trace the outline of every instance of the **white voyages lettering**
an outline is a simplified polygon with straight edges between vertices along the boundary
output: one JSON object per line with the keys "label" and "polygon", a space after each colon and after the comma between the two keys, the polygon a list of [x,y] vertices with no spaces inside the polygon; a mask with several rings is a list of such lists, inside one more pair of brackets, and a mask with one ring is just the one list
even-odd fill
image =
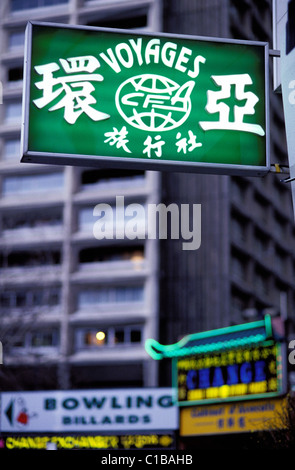
{"label": "white voyages lettering", "polygon": [[112,68],[116,73],[120,72],[122,67],[131,68],[137,62],[140,67],[144,63],[148,64],[153,63],[157,64],[161,62],[166,66],[171,68],[173,67],[180,72],[185,73],[192,78],[196,78],[199,74],[201,63],[205,64],[206,60],[202,55],[193,56],[193,51],[186,47],[181,47],[176,43],[168,41],[162,44],[160,39],[156,38],[149,40],[144,50],[141,37],[136,39],[129,39],[129,44],[125,42],[117,44],[114,49],[108,48],[105,54],[103,51],[99,55],[104,62]]}

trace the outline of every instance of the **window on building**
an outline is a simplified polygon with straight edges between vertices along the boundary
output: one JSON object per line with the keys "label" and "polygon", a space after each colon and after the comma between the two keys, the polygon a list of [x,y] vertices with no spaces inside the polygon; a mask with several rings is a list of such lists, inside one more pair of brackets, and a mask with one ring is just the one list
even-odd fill
{"label": "window on building", "polygon": [[[130,238],[134,235],[133,231],[133,222],[136,227],[136,231],[142,233],[144,232],[146,225],[146,209],[145,205],[139,205],[139,208],[134,210],[133,215],[126,215],[126,210],[119,210],[118,215],[116,206],[112,206],[108,204],[104,210],[101,210],[100,215],[94,215],[94,207],[86,207],[80,210],[78,214],[78,224],[79,230],[86,231],[93,230],[95,226],[95,223],[101,219],[103,227],[98,226],[103,232],[105,238],[109,238],[110,239],[115,238],[117,232],[124,234],[127,229],[131,231]],[[130,226],[127,225],[130,220]]]}
{"label": "window on building", "polygon": [[275,252],[274,260],[275,268],[281,275],[288,275],[288,257],[287,253],[278,247],[276,247]]}
{"label": "window on building", "polygon": [[40,233],[52,229],[56,230],[62,227],[63,217],[61,208],[46,208],[46,210],[32,210],[26,213],[20,212],[14,213],[10,211],[7,214],[3,213],[2,220],[2,236],[11,236],[15,235],[18,236],[22,233],[25,234]]}
{"label": "window on building", "polygon": [[20,153],[20,141],[17,137],[13,139],[8,139],[4,141],[3,150],[3,159],[7,160],[11,159],[15,159],[19,157]]}
{"label": "window on building", "polygon": [[103,304],[118,303],[141,302],[144,300],[144,286],[112,286],[110,287],[99,287],[95,289],[86,289],[81,290],[78,294],[78,308],[82,309],[94,307]]}
{"label": "window on building", "polygon": [[78,215],[78,226],[80,230],[83,230],[92,229],[95,220],[93,214],[93,207],[86,208],[80,209]]}
{"label": "window on building", "polygon": [[59,265],[61,262],[61,252],[58,250],[36,250],[23,251],[17,250],[13,251],[9,251],[8,253],[3,252],[0,256],[0,268],[12,268],[27,267],[31,268],[35,267],[50,266]]}
{"label": "window on building", "polygon": [[5,349],[7,350],[8,349],[9,353],[13,353],[12,354],[18,350],[22,350],[26,347],[26,343],[24,335],[23,335],[18,332],[16,333],[12,332],[11,334],[10,332],[10,339],[9,344],[10,348],[9,349],[6,347]]}
{"label": "window on building", "polygon": [[258,221],[262,224],[267,224],[268,222],[269,203],[261,196],[258,193],[254,198],[254,214],[255,214]]}
{"label": "window on building", "polygon": [[14,101],[10,102],[5,103],[5,122],[8,124],[17,123],[21,121],[22,109],[22,103],[18,101]]}
{"label": "window on building", "polygon": [[44,330],[22,331],[17,331],[11,334],[9,353],[13,355],[16,354],[43,354],[55,352],[58,352],[59,340],[59,332],[57,328],[49,328]]}
{"label": "window on building", "polygon": [[30,287],[25,289],[23,288],[11,289],[1,292],[0,297],[0,307],[2,312],[10,313],[19,311],[22,313],[30,313],[35,311],[40,308],[48,307],[48,311],[50,312],[50,308],[59,306],[61,303],[61,291],[60,287],[46,287],[34,288]]}
{"label": "window on building", "polygon": [[121,247],[115,246],[113,247],[108,247],[104,248],[96,247],[86,248],[82,249],[79,253],[79,263],[83,264],[107,262],[126,261],[133,261],[135,262],[144,260],[144,248],[141,246],[129,246]]}
{"label": "window on building", "polygon": [[34,348],[39,348],[56,346],[57,344],[57,338],[56,331],[40,331],[36,332],[31,333],[31,346]]}
{"label": "window on building", "polygon": [[110,187],[113,185],[116,187],[121,186],[128,186],[136,184],[140,185],[143,182],[145,173],[144,171],[120,170],[113,169],[111,170],[97,170],[86,170],[81,173],[81,190],[90,190],[97,187],[101,187],[105,186]]}
{"label": "window on building", "polygon": [[274,232],[277,237],[277,238],[282,239],[286,238],[287,232],[287,221],[277,213],[275,213],[273,221],[274,228]]}
{"label": "window on building", "polygon": [[129,330],[129,342],[132,343],[140,343],[142,339],[142,330],[139,328],[133,328]]}
{"label": "window on building", "polygon": [[231,220],[231,230],[232,236],[234,241],[244,244],[247,240],[247,220],[237,214],[233,214]]}
{"label": "window on building", "polygon": [[17,11],[28,9],[38,8],[42,7],[51,6],[68,3],[68,0],[11,0],[10,7],[10,8],[12,12]]}
{"label": "window on building", "polygon": [[[113,28],[128,29],[134,29],[143,28],[147,27],[148,23],[148,8],[135,8],[130,9],[120,9],[117,14],[113,11],[108,16],[105,14],[96,19],[91,19],[93,20],[87,22],[87,26],[93,26]],[[92,0],[88,0],[89,2]]]}
{"label": "window on building", "polygon": [[246,182],[240,178],[233,178],[232,176],[231,181],[231,193],[233,202],[243,204],[245,203],[247,195],[247,190],[248,186]]}
{"label": "window on building", "polygon": [[254,239],[255,253],[262,261],[268,255],[269,245],[269,237],[266,235],[261,231],[257,229],[254,233]]}
{"label": "window on building", "polygon": [[64,180],[64,176],[63,172],[57,172],[55,173],[28,175],[8,176],[3,178],[2,191],[3,196],[6,196],[22,194],[52,192],[63,189]]}
{"label": "window on building", "polygon": [[108,327],[96,328],[92,327],[88,328],[78,328],[75,332],[75,346],[76,350],[91,349],[103,348],[128,347],[142,343],[142,331],[143,327],[140,325],[123,325],[116,327]]}
{"label": "window on building", "polygon": [[10,33],[8,37],[8,47],[10,51],[24,48],[25,36],[25,32],[23,31],[14,31]]}
{"label": "window on building", "polygon": [[266,271],[257,268],[255,272],[255,281],[254,286],[256,289],[259,295],[268,295],[269,278],[268,274]]}
{"label": "window on building", "polygon": [[247,260],[245,256],[237,252],[234,252],[231,257],[231,271],[234,278],[239,281],[246,281],[247,279]]}
{"label": "window on building", "polygon": [[19,67],[12,67],[8,69],[7,78],[7,83],[9,87],[21,86],[23,79],[23,67],[21,66],[17,66]]}
{"label": "window on building", "polygon": [[[92,230],[94,226],[95,222],[102,218],[105,224],[105,228],[106,236],[113,234],[116,226],[116,209],[108,205],[107,209],[101,212],[101,216],[99,217],[93,215],[94,207],[81,209],[79,213],[79,226],[80,230]],[[120,219],[124,228],[124,214],[122,219],[121,217]]]}
{"label": "window on building", "polygon": [[247,298],[244,294],[239,291],[235,289],[233,289],[231,297],[231,311],[233,319],[234,320],[235,319],[239,321],[241,320],[243,316],[243,312],[247,307]]}

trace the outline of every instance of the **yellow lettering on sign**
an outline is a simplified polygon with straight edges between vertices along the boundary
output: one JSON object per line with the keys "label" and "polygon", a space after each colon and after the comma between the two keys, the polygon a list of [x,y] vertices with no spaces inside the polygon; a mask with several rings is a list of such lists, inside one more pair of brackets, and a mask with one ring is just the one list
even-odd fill
{"label": "yellow lettering on sign", "polygon": [[262,393],[267,391],[267,381],[260,381],[262,382],[258,382],[250,383],[249,386],[249,392],[253,394],[258,393]]}
{"label": "yellow lettering on sign", "polygon": [[187,394],[188,396],[188,400],[192,400],[191,401],[195,400],[199,400],[205,398],[205,390],[197,389],[195,390],[189,390]]}
{"label": "yellow lettering on sign", "polygon": [[218,398],[219,394],[219,387],[213,387],[206,390],[206,398]]}
{"label": "yellow lettering on sign", "polygon": [[273,429],[284,428],[284,424],[280,418],[286,405],[286,399],[278,398],[280,399],[272,399],[256,400],[252,402],[244,402],[214,405],[204,405],[192,407],[185,407],[180,409],[180,436],[186,436],[231,433],[238,433],[262,430],[269,430]]}

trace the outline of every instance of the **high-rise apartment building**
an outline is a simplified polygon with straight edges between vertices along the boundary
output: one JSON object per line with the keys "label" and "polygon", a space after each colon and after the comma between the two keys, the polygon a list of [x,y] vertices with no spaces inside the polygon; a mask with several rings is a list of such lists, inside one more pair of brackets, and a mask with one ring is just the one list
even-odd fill
{"label": "high-rise apartment building", "polygon": [[144,348],[145,338],[157,336],[158,302],[158,240],[95,240],[93,233],[93,210],[96,204],[103,202],[115,207],[116,196],[124,196],[125,203],[138,202],[142,204],[157,203],[159,199],[159,176],[157,172],[133,171],[106,171],[84,168],[19,164],[19,150],[22,98],[22,86],[25,26],[28,20],[147,30],[160,30],[159,0],[82,1],[72,0],[6,0],[1,2],[0,25],[0,70],[3,89],[3,103],[0,107],[1,120],[0,127],[1,156],[0,239],[1,246],[0,261],[0,329],[4,352],[5,369],[0,388],[13,389],[76,388],[130,386],[151,386],[157,383],[155,364],[149,360]]}
{"label": "high-rise apartment building", "polygon": [[[258,314],[265,308],[287,309],[289,316],[293,315],[295,300],[295,233],[290,186],[279,181],[282,177],[272,173],[263,178],[140,171],[105,171],[85,168],[19,164],[19,156],[24,28],[28,20],[110,27],[229,38],[268,41],[272,47],[272,13],[270,0],[119,0],[3,0],[0,7],[0,78],[3,89],[3,102],[0,106],[0,339],[3,343],[5,367],[1,376],[2,388],[37,389],[169,385],[169,364],[158,373],[157,364],[145,354],[144,341],[151,336],[165,344],[174,342],[186,334],[246,321],[244,311],[250,308]],[[96,241],[93,235],[93,207],[102,201],[114,206],[117,195],[124,195],[126,202],[202,204],[202,243],[198,251],[182,251],[182,240]],[[270,85],[270,146],[272,163],[287,164],[287,157],[281,96],[273,92]]]}
{"label": "high-rise apartment building", "polygon": [[[177,200],[186,203],[202,203],[202,246],[196,253],[183,252],[177,259],[175,254],[181,251],[177,240],[166,244],[166,257],[162,259],[161,271],[162,275],[160,311],[161,337],[164,344],[172,343],[186,334],[245,322],[256,317],[245,317],[246,309],[261,317],[264,309],[271,308],[294,318],[295,230],[290,186],[280,180],[287,176],[270,173],[265,178],[175,174],[162,176],[162,189],[165,203]],[[272,49],[272,2],[268,0],[257,2],[250,0],[239,0],[207,1],[201,0],[178,2],[174,0],[166,0],[164,4],[163,31],[236,39],[265,41]],[[270,163],[288,164],[282,102],[282,96],[272,90],[272,57],[269,61],[270,97]]]}

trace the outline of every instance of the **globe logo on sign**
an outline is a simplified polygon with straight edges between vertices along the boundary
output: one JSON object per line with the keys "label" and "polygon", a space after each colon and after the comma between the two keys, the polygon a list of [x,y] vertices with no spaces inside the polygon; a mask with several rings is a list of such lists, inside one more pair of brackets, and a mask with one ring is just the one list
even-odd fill
{"label": "globe logo on sign", "polygon": [[195,81],[189,81],[182,85],[177,84],[176,82],[163,76],[152,74],[144,74],[129,78],[120,85],[116,93],[116,105],[119,112],[126,122],[136,128],[147,131],[154,131],[158,132],[171,130],[180,126],[188,117],[191,111],[191,103],[190,96],[195,84]]}

